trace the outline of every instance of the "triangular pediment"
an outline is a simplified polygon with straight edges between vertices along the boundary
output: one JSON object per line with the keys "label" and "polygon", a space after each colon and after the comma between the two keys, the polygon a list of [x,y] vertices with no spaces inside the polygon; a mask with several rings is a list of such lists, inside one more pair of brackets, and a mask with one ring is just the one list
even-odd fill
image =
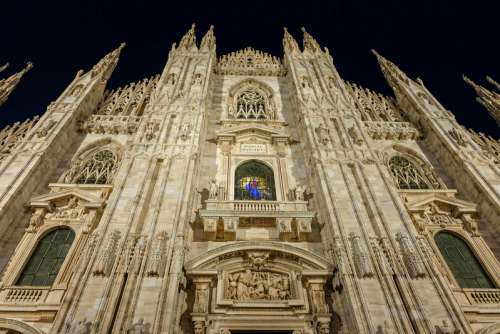
{"label": "triangular pediment", "polygon": [[476,212],[476,205],[473,203],[438,193],[430,193],[413,201],[409,201],[407,204],[408,211],[412,212],[416,212],[423,211],[427,206],[431,204],[444,205],[449,206],[454,208],[454,211],[464,213],[471,213]]}
{"label": "triangular pediment", "polygon": [[222,130],[217,133],[217,138],[224,137],[240,137],[248,135],[254,135],[271,139],[274,138],[289,138],[289,136],[283,132],[275,128],[269,126],[256,124],[246,124],[244,125],[236,126]]}
{"label": "triangular pediment", "polygon": [[35,207],[49,207],[52,203],[59,202],[64,202],[74,197],[77,198],[82,205],[89,208],[99,208],[103,206],[105,202],[104,199],[97,196],[93,193],[80,189],[64,189],[59,191],[49,193],[37,196],[31,199],[30,206]]}

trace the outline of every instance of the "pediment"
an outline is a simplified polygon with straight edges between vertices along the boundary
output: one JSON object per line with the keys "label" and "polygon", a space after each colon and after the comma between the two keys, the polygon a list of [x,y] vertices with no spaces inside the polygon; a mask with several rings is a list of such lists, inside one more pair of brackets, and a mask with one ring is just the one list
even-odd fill
{"label": "pediment", "polygon": [[94,193],[85,190],[79,189],[73,189],[64,189],[57,191],[37,196],[32,198],[29,205],[32,207],[45,207],[50,208],[53,203],[67,202],[71,198],[77,198],[81,205],[87,208],[92,208],[96,209],[104,206],[105,200],[101,198]]}
{"label": "pediment", "polygon": [[275,139],[282,139],[289,140],[290,136],[279,130],[270,126],[254,124],[246,124],[244,125],[236,126],[225,129],[217,133],[217,139],[227,137],[231,137],[236,140],[245,137],[250,137],[252,136],[265,139],[269,141],[273,141]]}
{"label": "pediment", "polygon": [[287,267],[289,270],[307,272],[330,272],[333,268],[332,264],[325,260],[325,258],[313,253],[300,248],[272,241],[261,241],[257,243],[249,241],[247,242],[238,242],[238,244],[228,244],[209,251],[197,256],[187,261],[185,267],[188,272],[198,272],[215,273],[223,269],[233,268],[239,268],[246,266],[253,266],[257,265],[263,267],[274,267],[278,264]]}
{"label": "pediment", "polygon": [[408,202],[407,205],[408,211],[413,212],[419,212],[424,211],[427,206],[432,204],[441,205],[445,205],[453,208],[453,211],[457,213],[472,213],[476,212],[476,204],[438,193],[431,193],[417,199],[413,201]]}

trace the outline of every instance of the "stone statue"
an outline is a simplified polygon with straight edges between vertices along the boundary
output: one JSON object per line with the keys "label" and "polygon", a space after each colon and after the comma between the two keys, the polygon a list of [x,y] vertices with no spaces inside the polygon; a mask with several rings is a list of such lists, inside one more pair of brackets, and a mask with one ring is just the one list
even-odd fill
{"label": "stone statue", "polygon": [[87,321],[85,317],[83,320],[81,320],[75,325],[73,334],[89,334],[90,332],[90,327],[89,329],[90,322]]}
{"label": "stone statue", "polygon": [[217,199],[218,193],[218,186],[215,180],[216,179],[211,179],[209,185],[209,199]]}
{"label": "stone statue", "polygon": [[131,325],[127,333],[132,334],[147,334],[149,333],[148,326],[149,328],[149,324],[145,324],[143,318],[140,318],[137,322]]}
{"label": "stone statue", "polygon": [[295,200],[300,201],[304,201],[304,194],[305,190],[301,185],[297,185],[295,189],[294,190],[295,196]]}

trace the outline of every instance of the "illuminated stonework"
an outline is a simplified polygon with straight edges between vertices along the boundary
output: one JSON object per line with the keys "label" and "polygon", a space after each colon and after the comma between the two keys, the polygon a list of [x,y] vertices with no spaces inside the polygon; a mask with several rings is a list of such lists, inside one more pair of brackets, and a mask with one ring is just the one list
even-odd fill
{"label": "illuminated stonework", "polygon": [[396,96],[388,97],[341,79],[329,53],[304,28],[302,48],[286,29],[283,41],[284,56],[280,58],[249,48],[217,58],[213,26],[197,44],[194,24],[180,42],[172,47],[165,68],[156,76],[108,91],[105,87],[124,45],[111,52],[87,72],[81,71],[41,117],[15,124],[0,132],[0,333],[52,333],[69,334],[112,333],[227,334],[252,331],[302,334],[497,333],[500,319],[500,270],[499,258],[500,215],[499,178],[500,144],[496,139],[463,128],[419,80],[411,80],[397,66],[376,52],[376,57]]}

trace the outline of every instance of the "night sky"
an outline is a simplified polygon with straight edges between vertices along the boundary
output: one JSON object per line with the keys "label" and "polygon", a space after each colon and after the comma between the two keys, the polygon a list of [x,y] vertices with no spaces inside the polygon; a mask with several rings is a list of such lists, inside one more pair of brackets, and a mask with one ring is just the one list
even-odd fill
{"label": "night sky", "polygon": [[2,1],[0,8],[0,65],[10,61],[11,67],[0,75],[4,77],[24,67],[26,61],[31,60],[35,66],[24,78],[7,103],[0,107],[0,127],[42,113],[50,101],[54,100],[72,80],[78,69],[88,70],[105,54],[124,41],[127,45],[107,88],[114,88],[161,72],[166,62],[168,52],[173,42],[177,42],[195,21],[199,42],[211,23],[215,26],[218,56],[248,46],[282,57],[283,26],[287,26],[292,35],[301,43],[302,39],[300,27],[304,25],[322,46],[327,46],[333,56],[335,65],[343,78],[379,92],[392,95],[370,50],[373,48],[395,63],[412,78],[421,77],[428,88],[444,106],[455,114],[460,123],[477,130],[499,137],[498,128],[482,106],[475,101],[475,92],[460,78],[464,73],[478,83],[486,85],[485,76],[489,75],[500,82],[498,61],[500,54],[498,15],[500,8],[497,1],[423,0],[361,1],[351,0],[316,2],[304,0],[300,6],[291,1],[236,1],[226,4],[216,0],[195,3],[191,1],[177,1],[176,7],[171,7],[172,1],[153,2],[141,1],[69,1],[51,0],[47,1]]}

